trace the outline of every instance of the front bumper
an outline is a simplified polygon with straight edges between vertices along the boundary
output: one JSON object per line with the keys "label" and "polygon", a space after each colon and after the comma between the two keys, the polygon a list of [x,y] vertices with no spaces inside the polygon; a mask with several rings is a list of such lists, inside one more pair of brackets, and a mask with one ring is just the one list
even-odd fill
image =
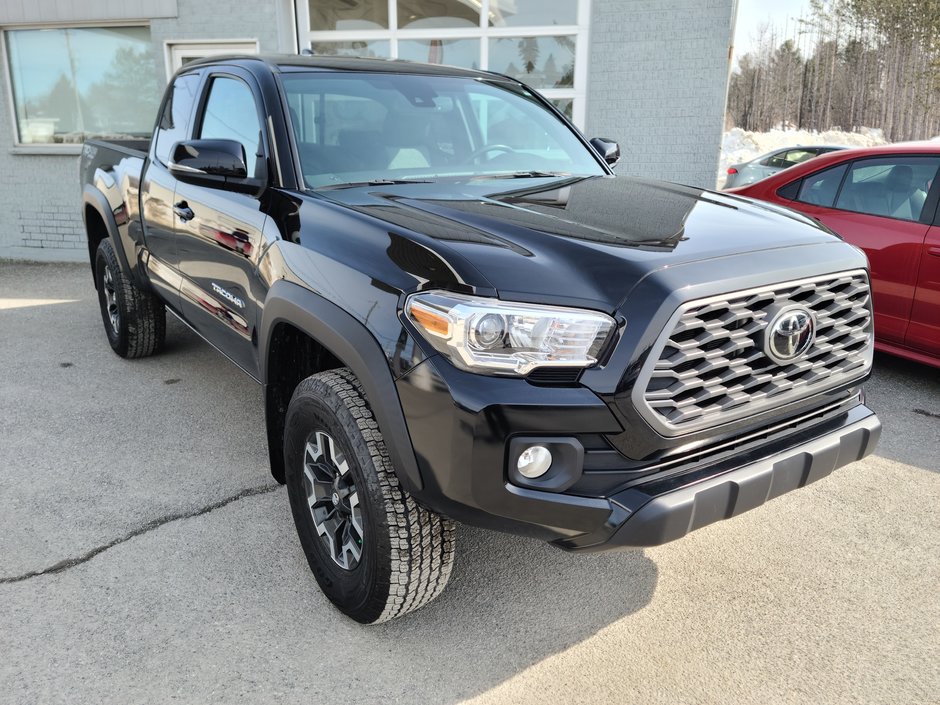
{"label": "front bumper", "polygon": [[698,455],[695,459],[662,472],[635,470],[635,480],[624,484],[622,468],[604,467],[592,473],[595,489],[599,478],[617,478],[607,491],[586,491],[586,482],[544,490],[512,483],[507,468],[513,439],[528,437],[591,439],[623,430],[603,401],[586,387],[538,388],[522,380],[470,375],[432,356],[396,382],[424,484],[417,499],[434,510],[468,524],[539,538],[570,550],[598,550],[656,545],[671,541],[705,525],[743,513],[775,497],[815,481],[873,451],[882,427],[872,411],[856,400],[853,405],[722,453]]}
{"label": "front bumper", "polygon": [[881,423],[873,412],[861,419],[821,436],[755,462],[705,477],[683,476],[679,486],[669,481],[638,486],[610,498],[612,521],[599,532],[559,543],[566,548],[577,549],[654,546],[678,539],[695,530],[724,519],[733,517],[755,508],[776,497],[826,477],[836,469],[861,459],[873,451],[881,434]]}

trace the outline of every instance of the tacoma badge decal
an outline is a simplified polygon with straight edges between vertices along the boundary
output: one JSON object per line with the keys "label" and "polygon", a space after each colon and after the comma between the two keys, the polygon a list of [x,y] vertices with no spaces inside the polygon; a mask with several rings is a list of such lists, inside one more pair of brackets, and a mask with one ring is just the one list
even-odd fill
{"label": "tacoma badge decal", "polygon": [[234,305],[242,309],[246,308],[243,300],[224,289],[214,282],[213,281],[212,286],[213,291]]}

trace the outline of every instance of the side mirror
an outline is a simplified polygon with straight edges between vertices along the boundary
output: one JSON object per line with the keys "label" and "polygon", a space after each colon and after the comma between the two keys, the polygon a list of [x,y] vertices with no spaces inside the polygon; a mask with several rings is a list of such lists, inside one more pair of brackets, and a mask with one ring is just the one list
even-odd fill
{"label": "side mirror", "polygon": [[243,145],[239,141],[223,139],[195,139],[176,143],[172,149],[168,167],[169,171],[180,180],[190,182],[222,187],[228,184],[235,186],[249,185],[255,179],[249,179]]}
{"label": "side mirror", "polygon": [[606,138],[595,137],[590,140],[591,145],[608,165],[612,167],[618,163],[621,157],[620,147],[616,141]]}

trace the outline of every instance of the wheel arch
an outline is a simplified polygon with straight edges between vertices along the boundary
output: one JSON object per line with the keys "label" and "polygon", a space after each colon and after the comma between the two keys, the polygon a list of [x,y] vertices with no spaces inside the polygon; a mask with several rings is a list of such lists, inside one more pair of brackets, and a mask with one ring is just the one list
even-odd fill
{"label": "wheel arch", "polygon": [[129,264],[112,211],[104,194],[96,188],[86,184],[83,188],[83,209],[82,213],[85,227],[89,254],[89,260],[96,288],[95,265],[97,249],[105,237],[109,238],[116,253],[123,271],[129,276],[133,276],[133,271]]}
{"label": "wheel arch", "polygon": [[411,493],[419,492],[423,486],[416,458],[387,357],[379,344],[365,326],[348,313],[326,299],[296,284],[280,279],[269,290],[264,305],[260,335],[259,364],[264,392],[266,425],[272,474],[280,483],[284,481],[283,435],[287,405],[299,379],[294,380],[289,372],[285,375],[279,368],[294,353],[289,348],[294,330],[305,336],[313,345],[304,352],[314,356],[315,365],[301,368],[303,374],[312,368],[312,373],[338,367],[347,367],[355,374],[362,386],[383,437],[398,478],[404,488]]}

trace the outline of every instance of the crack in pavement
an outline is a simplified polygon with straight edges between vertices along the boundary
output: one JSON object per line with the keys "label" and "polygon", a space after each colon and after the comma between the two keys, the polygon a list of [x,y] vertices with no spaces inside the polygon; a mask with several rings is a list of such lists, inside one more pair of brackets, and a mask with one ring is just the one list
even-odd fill
{"label": "crack in pavement", "polygon": [[935,418],[940,419],[940,413],[936,413],[928,411],[923,409],[916,408],[912,410],[916,414],[924,416],[930,418]]}
{"label": "crack in pavement", "polygon": [[9,577],[0,577],[0,584],[10,584],[24,581],[41,576],[61,573],[89,561],[98,555],[129,540],[173,522],[200,516],[221,508],[241,499],[272,492],[280,488],[280,484],[259,486],[247,489],[237,494],[190,512],[172,514],[153,520],[106,544],[97,547],[78,557],[63,560],[47,568]]}

